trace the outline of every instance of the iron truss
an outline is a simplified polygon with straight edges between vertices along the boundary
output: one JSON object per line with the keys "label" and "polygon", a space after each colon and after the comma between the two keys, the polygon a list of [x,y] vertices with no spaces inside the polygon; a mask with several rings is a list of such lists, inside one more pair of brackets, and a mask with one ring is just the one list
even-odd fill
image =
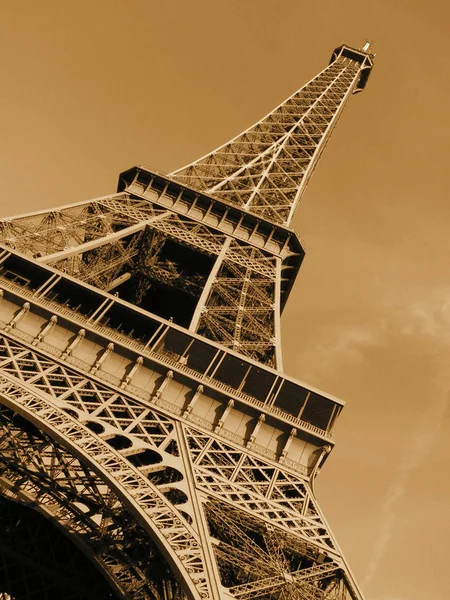
{"label": "iron truss", "polygon": [[[307,479],[253,455],[249,450],[226,441],[213,433],[182,424],[162,414],[158,408],[116,391],[89,375],[46,355],[5,333],[0,340],[0,397],[5,408],[1,452],[4,490],[21,490],[16,499],[29,498],[55,521],[79,535],[86,544],[95,544],[96,561],[122,592],[134,598],[165,598],[160,589],[147,589],[154,578],[141,564],[130,582],[130,557],[122,551],[126,545],[122,538],[126,534],[141,540],[136,551],[139,556],[158,556],[155,546],[168,548],[180,572],[176,575],[201,591],[192,597],[270,598],[293,597],[293,588],[300,590],[297,595],[314,590],[317,598],[355,598],[338,549],[314,497]],[[210,582],[215,577],[219,596],[207,588],[205,572]],[[116,531],[118,548],[111,548],[112,540],[101,536]],[[230,566],[230,556],[235,563],[238,552],[242,560],[237,571]],[[142,525],[138,533],[126,529],[132,521]],[[74,525],[75,518],[83,518],[83,524]],[[210,552],[209,563],[204,551],[208,547]],[[100,547],[109,555],[102,559]],[[118,518],[121,526],[109,523]],[[122,573],[128,587],[123,587]]]}
{"label": "iron truss", "polygon": [[172,173],[174,177],[192,187],[217,196],[278,223],[289,224],[296,207],[323,148],[349,96],[360,89],[362,72],[371,66],[370,55],[363,52],[350,52],[344,47],[335,53],[329,66],[303,87],[257,123],[233,139],[209,154],[187,166]]}
{"label": "iron truss", "polygon": [[[253,246],[228,237],[213,229],[181,215],[177,215],[127,194],[120,194],[47,213],[21,217],[1,223],[1,241],[21,252],[32,256],[100,289],[113,291],[133,277],[134,281],[133,295],[126,298],[141,306],[145,295],[156,284],[162,285],[167,293],[179,289],[181,303],[188,294],[197,303],[196,312],[190,316],[191,328],[208,337],[253,358],[275,366],[277,345],[276,288],[280,286],[281,259]],[[213,268],[211,273],[193,270],[190,274],[182,263],[168,256],[167,249],[171,243],[186,248],[209,258]]]}
{"label": "iron truss", "polygon": [[[121,174],[117,194],[0,221],[0,250],[0,596],[2,600],[111,598],[146,600],[363,600],[359,590],[314,496],[312,483],[329,450],[329,427],[340,408],[335,402],[281,377],[280,315],[305,252],[289,223],[316,163],[350,95],[363,89],[373,63],[368,49],[337,48],[328,67],[258,123],[208,155],[166,177],[139,166]],[[142,342],[146,327],[157,327],[148,342]],[[299,448],[303,462],[292,460],[292,448]],[[127,317],[139,325],[127,327]]]}

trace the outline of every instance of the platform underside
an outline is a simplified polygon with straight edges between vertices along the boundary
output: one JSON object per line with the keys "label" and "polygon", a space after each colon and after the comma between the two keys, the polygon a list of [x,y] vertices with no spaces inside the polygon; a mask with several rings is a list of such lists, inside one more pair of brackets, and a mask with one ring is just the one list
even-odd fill
{"label": "platform underside", "polygon": [[[189,377],[166,368],[147,378],[148,365],[128,357],[127,379],[113,376],[120,363],[114,362],[115,350],[86,332],[80,338],[52,319],[40,321],[44,314],[11,304],[12,296],[7,293],[0,302],[0,398],[2,425],[0,441],[1,460],[0,473],[3,494],[32,505],[78,542],[77,547],[94,559],[118,597],[155,600],[245,599],[280,600],[311,598],[327,600],[360,599],[311,489],[308,474],[322,455],[323,434],[314,435],[312,430],[293,436],[286,422],[275,436],[274,421],[262,419],[229,402],[224,403]],[[238,421],[245,424],[246,437],[231,436],[226,429]],[[290,467],[297,453],[306,466]]]}

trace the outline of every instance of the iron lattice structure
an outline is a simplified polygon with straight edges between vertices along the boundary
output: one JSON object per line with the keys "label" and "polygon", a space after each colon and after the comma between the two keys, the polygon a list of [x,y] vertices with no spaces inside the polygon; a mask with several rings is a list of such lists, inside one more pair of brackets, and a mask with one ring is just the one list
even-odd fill
{"label": "iron lattice structure", "polygon": [[116,195],[1,220],[0,277],[0,599],[116,598],[160,600],[350,600],[363,598],[316,501],[313,481],[333,446],[332,429],[343,402],[282,374],[279,318],[305,253],[298,237],[288,225],[322,150],[349,97],[365,87],[374,55],[344,45],[334,51],[329,66],[262,120],[210,154],[167,177],[139,166],[122,173]]}

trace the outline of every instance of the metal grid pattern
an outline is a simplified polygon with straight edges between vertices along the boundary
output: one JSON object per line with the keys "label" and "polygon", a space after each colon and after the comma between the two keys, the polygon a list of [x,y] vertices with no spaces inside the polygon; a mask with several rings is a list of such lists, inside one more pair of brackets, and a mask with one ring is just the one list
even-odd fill
{"label": "metal grid pattern", "polygon": [[[188,407],[169,414],[165,409],[164,389],[174,374],[170,370],[145,397],[134,392],[130,376],[122,382],[112,375],[100,379],[102,364],[113,350],[113,343],[106,346],[92,366],[69,355],[81,338],[81,332],[58,357],[35,348],[58,320],[54,315],[37,336],[17,335],[17,325],[31,306],[22,302],[0,338],[0,495],[32,507],[50,522],[44,536],[58,526],[103,573],[115,596],[138,600],[363,600],[314,496],[310,477],[291,470],[285,452],[298,430],[289,431],[280,457],[255,445],[255,433],[264,419],[260,418],[248,440],[221,435],[221,426],[234,401],[230,399],[215,428],[199,415],[184,419],[203,386],[185,370],[185,383],[193,395]],[[279,329],[283,269],[287,266],[292,230],[283,229],[281,242],[269,246],[281,225],[288,225],[321,153],[350,95],[363,88],[372,64],[369,53],[344,47],[335,51],[330,65],[263,119],[215,151],[172,174],[159,191],[133,180],[128,192],[0,221],[1,242],[31,257],[31,262],[46,264],[105,291],[118,293],[136,273],[140,276],[132,302],[139,306],[155,281],[178,300],[186,291],[196,298],[189,329],[262,363],[282,369]],[[57,271],[44,283],[45,293],[28,292],[43,311],[49,303],[58,304],[57,285],[70,285]],[[192,197],[192,204],[171,209],[162,196],[170,186],[178,186],[177,199]],[[206,270],[191,273],[182,255],[194,251]],[[10,585],[0,595],[11,596],[13,564],[8,562],[6,578]],[[115,302],[110,295],[97,311],[105,310]],[[240,228],[246,217],[253,219],[248,232]],[[221,216],[214,221],[214,203],[221,204]],[[39,583],[49,598],[52,583]],[[32,589],[24,592],[19,600],[32,600]],[[22,568],[27,559],[23,551],[16,561]],[[20,280],[20,273],[8,273],[9,281]],[[210,195],[210,201],[203,201],[195,190]],[[0,253],[0,262],[7,260],[7,251]],[[54,579],[65,575],[55,569]]]}
{"label": "metal grid pattern", "polygon": [[[146,570],[141,568],[130,582],[126,555],[116,556],[107,541],[100,542],[102,525],[126,511],[133,517],[132,507],[117,489],[143,501],[146,508],[146,522],[150,518],[162,532],[169,526],[169,542],[175,555],[180,551],[193,569],[201,597],[209,597],[199,572],[199,545],[205,549],[213,536],[221,541],[210,548],[213,559],[209,572],[210,579],[217,570],[217,585],[232,598],[302,598],[301,594],[315,594],[314,598],[335,599],[360,598],[350,593],[351,583],[345,576],[345,565],[309,486],[308,480],[280,466],[252,455],[249,449],[219,439],[214,433],[180,425],[153,407],[111,389],[108,385],[44,355],[5,334],[0,343],[1,393],[8,417],[3,428],[1,473],[23,493],[30,494],[47,509],[53,506],[54,518],[84,537],[94,536],[109,558],[103,560],[98,549],[97,556],[106,572],[113,563],[116,580],[122,572],[132,590],[132,598],[164,598],[141,584]],[[44,418],[49,432],[44,434],[41,430],[11,417],[11,407],[27,411],[36,419]],[[68,440],[88,453],[92,466],[74,455],[75,446],[63,447],[53,439],[65,432]],[[156,490],[174,505],[176,519],[155,497]],[[147,545],[156,556],[156,550],[144,527],[140,534],[142,548]],[[229,560],[240,555],[240,572],[230,572]],[[126,533],[122,522],[117,539],[117,544]],[[92,507],[90,511],[79,510],[79,503]],[[137,478],[136,467],[147,479]],[[167,579],[176,590],[176,578]],[[67,485],[61,477],[63,472],[68,479]],[[101,472],[92,469],[96,463]],[[117,585],[124,586],[119,577]]]}
{"label": "metal grid pattern", "polygon": [[[209,582],[205,572],[203,550],[195,533],[173,504],[157,488],[151,481],[117,450],[65,411],[49,401],[46,396],[35,391],[31,392],[24,385],[5,375],[0,378],[2,404],[34,421],[40,430],[52,434],[52,438],[56,437],[66,447],[72,460],[73,456],[78,457],[83,465],[88,465],[100,474],[101,480],[112,488],[125,504],[135,520],[143,526],[150,538],[155,540],[159,547],[172,557],[171,562],[193,599],[210,598]],[[20,466],[30,456],[44,466],[52,465],[52,461],[45,460],[45,453],[43,449],[37,451],[28,441],[21,456],[13,456]],[[82,498],[77,493],[71,502]],[[10,433],[7,429],[6,434],[9,439]]]}
{"label": "metal grid pattern", "polygon": [[198,333],[254,359],[274,367],[279,366],[280,357],[277,353],[277,341],[280,332],[276,330],[276,287],[280,284],[277,280],[277,267],[280,261],[251,246],[232,240],[221,261],[217,274],[210,283],[210,292],[205,303],[201,308],[201,314],[197,328]]}
{"label": "metal grid pattern", "polygon": [[205,191],[278,223],[289,224],[296,206],[323,147],[337,119],[360,76],[361,64],[343,57],[338,57],[323,71],[268,115],[232,140],[204,157],[181,169],[173,172],[172,176],[194,188]]}
{"label": "metal grid pattern", "polygon": [[[0,417],[0,445],[2,452],[0,490],[8,497],[40,512],[49,521],[47,525],[42,524],[42,518],[38,523],[46,535],[52,535],[51,530],[55,527],[62,529],[83,553],[93,560],[112,585],[115,597],[160,600],[159,594],[146,559],[151,557],[161,568],[161,582],[165,578],[175,590],[176,583],[159,551],[148,535],[107,482],[74,454],[12,410],[2,406]],[[184,595],[180,592],[176,600],[184,599]],[[57,576],[57,568],[53,568],[56,572],[49,575]],[[37,535],[32,530],[29,535]],[[8,569],[6,578],[10,577]],[[54,600],[52,594],[49,599]]]}

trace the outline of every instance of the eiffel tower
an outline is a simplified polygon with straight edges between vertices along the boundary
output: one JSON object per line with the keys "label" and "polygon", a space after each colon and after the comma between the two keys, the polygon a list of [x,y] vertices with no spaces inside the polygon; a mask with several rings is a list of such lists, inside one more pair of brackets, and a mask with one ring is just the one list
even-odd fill
{"label": "eiffel tower", "polygon": [[140,600],[362,600],[362,595],[320,509],[314,493],[314,480],[333,447],[332,429],[344,403],[282,373],[279,318],[305,254],[300,240],[289,224],[320,155],[349,97],[364,89],[374,61],[368,43],[360,50],[344,44],[333,51],[330,65],[260,121],[208,155],[167,176],[139,165],[120,174],[117,194],[1,220],[0,273],[0,599],[5,600],[79,600],[117,598]]}

